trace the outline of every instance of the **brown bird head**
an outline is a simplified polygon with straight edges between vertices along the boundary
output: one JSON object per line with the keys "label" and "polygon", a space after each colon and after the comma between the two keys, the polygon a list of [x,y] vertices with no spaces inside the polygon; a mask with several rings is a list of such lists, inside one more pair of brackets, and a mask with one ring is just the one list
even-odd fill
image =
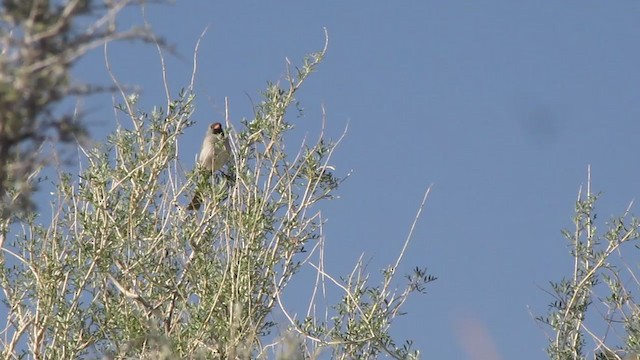
{"label": "brown bird head", "polygon": [[221,123],[217,122],[210,125],[210,129],[213,134],[221,134],[223,133],[223,129]]}

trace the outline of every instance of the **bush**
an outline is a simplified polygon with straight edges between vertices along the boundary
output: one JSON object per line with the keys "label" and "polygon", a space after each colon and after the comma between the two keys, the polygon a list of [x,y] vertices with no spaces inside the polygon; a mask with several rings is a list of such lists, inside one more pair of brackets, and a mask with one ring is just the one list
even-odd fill
{"label": "bush", "polygon": [[[4,357],[73,358],[102,355],[112,358],[216,358],[233,359],[264,358],[275,352],[283,359],[316,358],[325,350],[335,358],[376,358],[380,353],[400,359],[419,357],[409,341],[398,347],[387,331],[409,294],[426,290],[424,286],[435,279],[418,267],[401,290],[393,287],[398,263],[383,272],[383,284],[372,286],[360,262],[345,282],[330,277],[323,269],[319,252],[323,245],[319,204],[331,198],[341,181],[329,161],[337,143],[320,136],[316,144],[302,144],[300,152],[294,156],[285,152],[284,139],[294,128],[287,115],[302,84],[323,59],[326,48],[307,57],[299,68],[289,70],[284,85],[269,83],[261,101],[255,108],[255,118],[243,121],[241,129],[235,130],[227,119],[234,157],[226,170],[205,181],[197,172],[184,172],[178,159],[178,141],[185,128],[193,125],[194,95],[190,86],[176,98],[148,113],[137,108],[138,95],[122,93],[121,113],[130,120],[130,125],[118,127],[103,146],[83,150],[86,164],[78,177],[61,169],[52,220],[48,227],[37,225],[37,216],[28,217],[13,240],[4,244],[0,281],[8,307],[7,340],[1,340]],[[344,293],[339,303],[298,320],[282,306],[281,295],[302,266],[314,266],[320,279],[316,287],[335,286]],[[205,194],[203,208],[197,213],[184,208],[196,189]],[[271,320],[274,311],[281,311],[290,322],[278,325]]]}
{"label": "bush", "polygon": [[[573,274],[567,278],[551,284],[550,294],[554,296],[554,301],[549,305],[549,315],[538,317],[538,321],[549,326],[553,331],[549,338],[550,343],[547,351],[551,359],[587,359],[589,353],[601,360],[623,359],[628,360],[635,359],[640,352],[640,310],[634,298],[640,284],[636,276],[636,266],[628,266],[623,255],[632,244],[637,248],[640,237],[640,223],[637,218],[629,215],[629,209],[621,216],[614,218],[607,222],[605,232],[598,231],[597,218],[595,207],[599,195],[591,192],[590,176],[585,192],[581,189],[578,197],[572,230],[564,230],[563,235],[569,243],[574,264]],[[593,345],[593,350],[584,350],[588,344]]]}

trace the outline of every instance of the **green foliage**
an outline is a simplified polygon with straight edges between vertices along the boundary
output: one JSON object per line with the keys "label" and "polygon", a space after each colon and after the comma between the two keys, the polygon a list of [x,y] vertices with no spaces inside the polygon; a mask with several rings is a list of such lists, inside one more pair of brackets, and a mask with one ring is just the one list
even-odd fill
{"label": "green foliage", "polygon": [[334,341],[338,340],[345,345],[333,348],[334,358],[354,358],[365,359],[378,358],[382,353],[397,359],[419,359],[419,352],[412,349],[412,342],[407,340],[402,347],[398,347],[387,331],[390,327],[393,319],[402,314],[399,310],[410,294],[416,291],[424,292],[424,285],[436,280],[433,276],[426,274],[426,270],[415,269],[413,275],[407,277],[409,283],[401,294],[397,294],[388,288],[395,273],[393,269],[385,270],[382,286],[369,286],[362,267],[358,266],[350,278],[343,280],[348,290],[339,303],[335,305],[336,315],[331,318],[332,326],[324,327],[309,327],[313,319],[306,319],[306,324],[299,324],[309,329],[309,334],[316,338],[327,337]]}
{"label": "green foliage", "polygon": [[70,68],[77,60],[91,49],[113,40],[124,39],[151,40],[149,30],[136,28],[124,31],[116,30],[115,19],[121,10],[135,1],[130,0],[101,3],[90,0],[70,0],[65,2],[44,0],[4,0],[0,9],[0,45],[0,106],[3,110],[0,125],[0,220],[15,220],[16,214],[23,214],[32,208],[30,193],[36,188],[30,176],[49,161],[42,150],[44,144],[48,141],[55,145],[81,140],[88,132],[78,113],[61,113],[57,106],[77,95],[84,95],[106,90],[96,85],[78,85],[71,76]]}
{"label": "green foliage", "polygon": [[[632,295],[633,291],[630,287],[637,287],[638,283],[633,286],[622,280],[620,266],[627,267],[621,257],[623,247],[628,243],[637,243],[640,238],[640,223],[637,218],[626,215],[609,220],[605,233],[598,232],[595,205],[599,197],[588,190],[586,196],[580,196],[576,204],[573,231],[565,230],[562,233],[569,243],[574,264],[572,277],[551,283],[551,293],[555,300],[550,304],[548,316],[539,316],[537,320],[549,326],[553,331],[547,351],[551,359],[563,360],[572,359],[586,359],[585,346],[589,343],[595,344],[596,348],[592,351],[596,359],[631,359],[640,349],[638,341],[638,308]],[[613,350],[606,334],[626,332],[627,339],[617,339],[618,344],[625,343],[623,349]],[[601,322],[591,326],[586,323],[587,317],[603,313]],[[634,277],[635,268],[625,269]]]}
{"label": "green foliage", "polygon": [[[113,358],[209,358],[233,359],[266,358],[278,348],[281,359],[314,358],[325,348],[330,348],[334,359],[374,358],[383,353],[398,359],[419,358],[409,340],[399,347],[389,334],[389,327],[409,295],[436,279],[417,268],[401,291],[392,287],[397,265],[384,270],[382,285],[370,285],[360,262],[351,276],[343,281],[330,280],[345,293],[341,301],[323,313],[335,312],[331,320],[310,316],[302,323],[293,319],[277,328],[272,315],[279,310],[288,315],[280,296],[303,266],[313,266],[309,259],[323,246],[322,223],[317,203],[330,198],[343,179],[336,177],[329,162],[337,142],[321,138],[314,144],[305,144],[295,157],[285,151],[284,139],[296,127],[287,119],[287,109],[298,104],[294,95],[323,58],[324,50],[305,59],[302,66],[285,79],[285,86],[270,83],[255,111],[255,118],[243,121],[243,129],[228,129],[235,155],[226,175],[218,174],[205,182],[194,172],[185,172],[180,165],[178,153],[180,138],[186,127],[192,126],[193,94],[186,90],[164,108],[157,108],[149,113],[137,109],[137,95],[127,95],[120,109],[131,125],[118,127],[103,146],[85,150],[86,164],[78,177],[61,171],[52,222],[47,227],[37,224],[36,217],[25,223],[24,231],[12,238],[0,259],[3,270],[0,281],[9,310],[6,341],[0,340],[4,357],[73,358],[107,355]],[[187,211],[186,205],[196,188],[203,190],[203,206],[199,212]],[[262,344],[268,339],[274,339],[278,347]]]}

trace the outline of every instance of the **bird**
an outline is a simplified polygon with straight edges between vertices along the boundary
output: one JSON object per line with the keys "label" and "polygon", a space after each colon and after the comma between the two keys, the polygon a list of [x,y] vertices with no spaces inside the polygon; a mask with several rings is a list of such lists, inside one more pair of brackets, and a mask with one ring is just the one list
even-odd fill
{"label": "bird", "polygon": [[[221,123],[216,122],[211,124],[210,124],[206,132],[198,158],[198,166],[206,170],[207,170],[207,177],[219,170],[229,161],[231,154],[231,150],[229,140],[225,135]],[[202,195],[197,189],[193,198],[187,208],[189,210],[198,210],[202,203]]]}

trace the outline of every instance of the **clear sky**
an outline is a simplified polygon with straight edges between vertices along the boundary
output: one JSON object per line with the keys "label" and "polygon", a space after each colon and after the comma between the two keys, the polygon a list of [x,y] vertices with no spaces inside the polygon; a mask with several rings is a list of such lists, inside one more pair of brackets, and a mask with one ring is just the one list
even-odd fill
{"label": "clear sky", "polygon": [[[640,1],[292,1],[262,2],[190,0],[168,6],[147,6],[147,21],[175,47],[181,58],[168,57],[168,73],[173,95],[189,83],[193,47],[204,27],[210,27],[200,47],[195,119],[199,121],[182,139],[183,162],[192,165],[206,124],[224,118],[224,99],[228,96],[233,124],[252,114],[248,93],[256,102],[267,81],[276,81],[284,75],[285,56],[295,64],[307,53],[323,48],[325,26],[330,38],[327,58],[298,94],[307,116],[296,121],[298,134],[318,133],[323,105],[326,110],[328,135],[337,139],[347,125],[349,129],[332,160],[338,174],[353,173],[338,191],[340,199],[324,204],[327,271],[345,276],[363,252],[372,271],[396,260],[426,187],[434,185],[401,271],[424,266],[439,279],[428,287],[428,294],[415,296],[407,305],[408,314],[394,324],[398,339],[412,338],[426,359],[545,359],[546,336],[532,317],[545,314],[550,298],[544,291],[550,282],[569,275],[572,264],[560,229],[569,227],[579,186],[586,182],[587,166],[591,165],[594,190],[604,192],[598,207],[601,220],[622,213],[630,201],[640,196],[637,141],[640,128]],[[155,47],[138,44],[112,45],[112,68],[122,82],[142,86],[144,107],[165,103],[159,61]],[[109,95],[87,100],[90,120],[96,122],[94,137],[100,138],[114,127]],[[109,84],[101,51],[96,51],[77,66],[74,72],[79,79]],[[140,23],[139,11],[133,11],[121,23]]]}

